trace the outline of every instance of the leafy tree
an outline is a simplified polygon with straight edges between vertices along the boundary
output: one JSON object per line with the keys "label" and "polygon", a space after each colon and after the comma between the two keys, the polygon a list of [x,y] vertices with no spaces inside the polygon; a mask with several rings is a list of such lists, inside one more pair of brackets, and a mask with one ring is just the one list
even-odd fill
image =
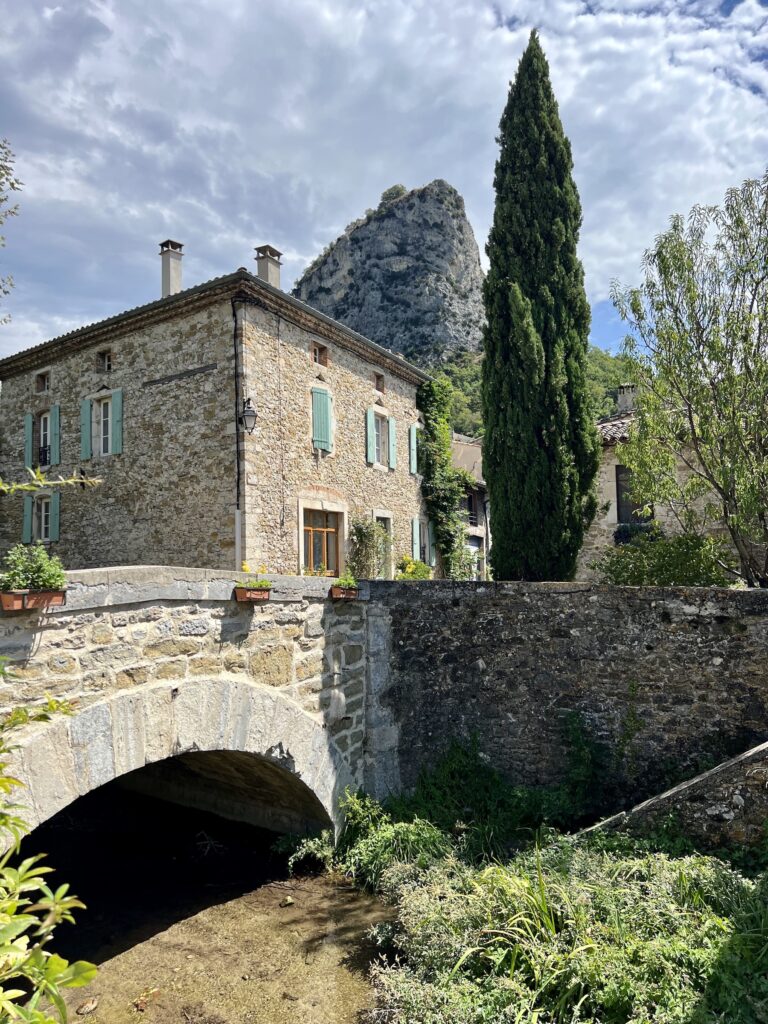
{"label": "leafy tree", "polygon": [[[14,157],[7,139],[2,138],[0,142],[0,227],[6,219],[17,214],[18,208],[16,204],[10,206],[10,193],[20,190],[22,183],[15,177],[13,167]],[[0,278],[0,296],[7,295],[13,286],[13,280],[11,274]],[[4,247],[5,243],[4,235],[0,234],[0,247]],[[0,323],[7,322],[8,316],[0,318]]]}
{"label": "leafy tree", "polygon": [[519,65],[500,124],[500,152],[495,171],[496,205],[487,250],[491,266],[483,287],[487,321],[484,338],[483,405],[485,426],[484,471],[489,490],[494,537],[491,557],[495,578],[560,579],[571,577],[585,531],[597,508],[593,488],[600,453],[586,383],[586,355],[590,314],[583,283],[583,271],[576,250],[581,218],[580,202],[573,178],[570,145],[564,134],[550,82],[547,61],[534,31]]}
{"label": "leafy tree", "polygon": [[594,345],[590,345],[587,352],[586,379],[593,416],[597,419],[614,415],[618,410],[617,399],[619,386],[628,383],[634,383],[632,376],[633,370],[631,361],[622,353],[614,355]]}
{"label": "leafy tree", "polygon": [[395,184],[384,191],[381,196],[379,205],[380,207],[407,194],[407,190],[403,184]]}
{"label": "leafy tree", "polygon": [[419,435],[419,465],[422,476],[422,490],[428,515],[434,529],[435,541],[444,573],[447,578],[469,578],[470,568],[465,557],[466,537],[465,495],[467,486],[472,483],[468,473],[454,467],[452,461],[452,432],[450,424],[450,413],[452,390],[450,383],[444,378],[422,384],[418,393],[418,404],[424,418],[424,426]]}
{"label": "leafy tree", "polygon": [[450,415],[453,430],[471,437],[481,436],[483,432],[481,380],[482,370],[482,354],[466,351],[460,351],[449,358],[442,366],[438,376],[446,378],[452,385],[452,393]]}
{"label": "leafy tree", "polygon": [[[761,180],[750,180],[727,193],[723,206],[695,206],[687,220],[677,214],[643,257],[644,280],[640,288],[614,288],[614,303],[632,331],[625,344],[638,386],[636,427],[618,457],[633,470],[634,494],[640,501],[667,506],[685,531],[700,535],[714,525],[725,526],[740,559],[740,573],[748,585],[768,587],[768,172]],[[687,470],[679,473],[680,460]]]}

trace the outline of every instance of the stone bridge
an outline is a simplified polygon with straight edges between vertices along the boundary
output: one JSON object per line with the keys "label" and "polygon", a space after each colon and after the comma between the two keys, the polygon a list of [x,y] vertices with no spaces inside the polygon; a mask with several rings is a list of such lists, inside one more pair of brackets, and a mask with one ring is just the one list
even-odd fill
{"label": "stone bridge", "polygon": [[[524,784],[553,784],[566,778],[572,753],[565,725],[576,720],[587,741],[604,752],[603,781],[625,807],[768,740],[768,592],[599,587],[589,584],[370,583],[355,602],[329,602],[326,580],[279,576],[267,605],[237,605],[232,598],[233,577],[219,571],[147,566],[72,572],[65,608],[0,617],[0,654],[9,658],[15,675],[3,686],[2,707],[43,699],[46,693],[76,701],[74,713],[21,731],[13,769],[29,788],[27,818],[36,826],[84,794],[119,777],[132,788],[278,830],[300,831],[340,824],[339,801],[346,788],[362,787],[379,797],[411,786],[451,740],[475,736],[481,755],[508,777]],[[718,822],[734,807],[744,835],[768,814],[768,789],[740,783],[740,763],[717,775]]]}

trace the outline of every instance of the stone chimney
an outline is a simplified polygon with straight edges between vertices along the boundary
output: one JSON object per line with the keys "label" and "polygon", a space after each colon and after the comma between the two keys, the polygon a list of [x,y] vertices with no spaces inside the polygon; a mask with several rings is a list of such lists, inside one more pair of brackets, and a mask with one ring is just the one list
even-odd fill
{"label": "stone chimney", "polygon": [[183,244],[169,239],[160,243],[161,269],[161,297],[164,298],[176,294],[182,290],[182,282],[181,265]]}
{"label": "stone chimney", "polygon": [[618,386],[617,398],[618,414],[628,414],[634,410],[635,398],[637,390],[637,385],[628,383]]}
{"label": "stone chimney", "polygon": [[261,245],[255,249],[256,253],[257,267],[257,275],[259,278],[275,288],[280,288],[280,269],[281,265],[280,258],[282,253],[269,245]]}

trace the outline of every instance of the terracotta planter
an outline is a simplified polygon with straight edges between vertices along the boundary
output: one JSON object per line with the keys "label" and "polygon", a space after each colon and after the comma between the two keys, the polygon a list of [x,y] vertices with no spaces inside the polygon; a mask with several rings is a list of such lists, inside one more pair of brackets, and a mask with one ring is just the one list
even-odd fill
{"label": "terracotta planter", "polygon": [[330,597],[334,600],[354,600],[358,598],[359,591],[357,587],[344,587],[332,585],[330,589]]}
{"label": "terracotta planter", "polygon": [[268,601],[270,597],[271,589],[264,589],[244,587],[235,587],[235,597],[237,602],[244,603],[255,603]]}
{"label": "terracotta planter", "polygon": [[38,609],[50,606],[61,606],[65,604],[66,596],[66,590],[14,590],[0,592],[0,605],[4,612],[14,612]]}

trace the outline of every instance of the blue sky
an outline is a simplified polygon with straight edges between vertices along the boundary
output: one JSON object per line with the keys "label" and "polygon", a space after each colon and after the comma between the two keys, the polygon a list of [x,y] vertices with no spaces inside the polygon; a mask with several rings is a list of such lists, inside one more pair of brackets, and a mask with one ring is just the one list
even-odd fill
{"label": "blue sky", "polygon": [[3,306],[13,319],[0,329],[0,353],[6,354],[159,296],[158,241],[170,236],[185,243],[184,282],[189,285],[252,263],[253,247],[267,241],[285,252],[284,282],[289,285],[321,248],[397,181],[413,188],[441,176],[461,191],[482,250],[493,212],[494,138],[509,84],[532,25],[539,28],[573,155],[585,215],[580,247],[593,313],[593,341],[614,348],[624,333],[608,300],[611,281],[636,282],[642,253],[674,212],[721,199],[725,188],[762,173],[768,163],[768,4],[752,0],[418,0],[188,0],[131,0],[0,0],[0,129],[17,153],[17,172],[24,182],[19,217],[7,222],[0,274],[13,272],[17,287]]}

